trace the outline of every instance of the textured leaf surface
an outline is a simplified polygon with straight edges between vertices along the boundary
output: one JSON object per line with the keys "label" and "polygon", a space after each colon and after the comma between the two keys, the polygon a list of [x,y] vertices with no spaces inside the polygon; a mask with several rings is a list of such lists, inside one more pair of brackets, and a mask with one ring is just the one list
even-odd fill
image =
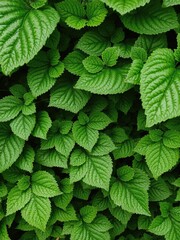
{"label": "textured leaf surface", "polygon": [[66,157],[68,157],[73,148],[74,148],[75,142],[73,138],[72,133],[71,133],[64,135],[60,135],[56,137],[55,144],[55,149],[59,152]]}
{"label": "textured leaf surface", "polygon": [[119,68],[110,68],[104,69],[100,72],[96,74],[84,73],[79,79],[75,86],[75,88],[85,90],[93,93],[100,94],[113,94],[122,93],[130,89],[132,85],[125,82],[125,73],[126,75],[128,69],[126,65],[125,67]]}
{"label": "textured leaf surface", "polygon": [[[0,2],[0,29],[1,35],[0,50],[0,64],[1,62],[3,72],[7,75],[11,73],[11,71],[18,67],[23,65],[31,60],[43,46],[49,36],[53,31],[59,21],[59,17],[56,11],[52,7],[48,6],[42,10],[38,10],[30,8],[24,0],[16,0],[12,2],[11,0],[4,0]],[[8,18],[6,17],[8,13]],[[33,28],[31,27],[33,23]]]}
{"label": "textured leaf surface", "polygon": [[86,167],[87,171],[83,179],[84,182],[92,186],[95,186],[99,188],[102,188],[108,191],[109,187],[109,184],[112,171],[112,161],[110,156],[109,155],[105,155],[103,156],[89,156],[88,160],[86,163]]}
{"label": "textured leaf surface", "polygon": [[0,100],[0,122],[3,122],[8,121],[16,117],[21,110],[22,108],[22,101],[17,98],[13,96],[8,96],[4,97],[4,98]]}
{"label": "textured leaf surface", "polygon": [[53,176],[49,173],[44,171],[40,171],[33,173],[32,178],[32,190],[35,195],[43,197],[53,197],[60,194],[61,193],[60,191],[57,183]]}
{"label": "textured leaf surface", "polygon": [[130,212],[135,213],[143,214],[149,216],[150,214],[148,208],[148,195],[147,191],[149,187],[149,181],[147,175],[142,171],[138,169],[135,172],[134,178],[128,182],[124,182],[116,181],[112,186],[110,190],[110,195],[115,204],[122,207],[125,210]]}
{"label": "textured leaf surface", "polygon": [[105,3],[114,10],[118,12],[122,15],[123,15],[141,6],[143,6],[147,3],[151,1],[149,0],[132,0],[134,1],[129,0],[123,1],[125,0],[100,0]]}
{"label": "textured leaf surface", "polygon": [[156,178],[157,178],[165,172],[166,172],[171,169],[171,168],[177,164],[179,157],[179,150],[177,149],[172,149],[167,147],[161,142],[156,142],[158,143],[154,143],[148,146],[146,154],[146,161],[148,166],[152,173],[155,179]]}
{"label": "textured leaf surface", "polygon": [[163,0],[163,5],[161,6],[166,7],[177,5],[179,5],[180,4],[179,0]]}
{"label": "textured leaf surface", "polygon": [[95,56],[90,56],[88,57],[83,60],[83,64],[86,70],[90,73],[95,73],[100,72],[103,68],[103,63],[101,59],[99,57]]}
{"label": "textured leaf surface", "polygon": [[80,124],[78,121],[76,121],[73,126],[73,128],[72,130],[74,138],[76,142],[77,143],[81,146],[89,151],[91,151],[93,147],[96,143],[98,139],[99,134],[97,130],[91,128],[85,125],[85,126]]}
{"label": "textured leaf surface", "polygon": [[90,32],[86,32],[80,39],[79,42],[78,42],[76,47],[86,53],[86,54],[98,56],[101,55],[101,54],[106,48],[110,46],[110,43],[102,36],[97,32],[93,31],[88,31]]}
{"label": "textured leaf surface", "polygon": [[121,19],[126,28],[130,29],[132,31],[142,34],[152,35],[161,33],[166,32],[174,28],[178,27],[178,25],[176,13],[173,8],[169,7],[170,8],[161,8],[160,6],[160,2],[156,1],[158,2],[153,2],[147,5],[143,8],[137,9],[135,13],[131,13],[124,16]]}
{"label": "textured leaf surface", "polygon": [[151,127],[153,125],[166,120],[180,115],[180,110],[179,106],[180,102],[180,82],[179,84],[180,69],[175,69],[175,61],[174,56],[172,50],[168,49],[159,49],[154,51],[145,64],[142,70],[141,79],[140,89],[142,102],[147,118],[146,123],[147,127]]}
{"label": "textured leaf surface", "polygon": [[39,150],[37,153],[36,157],[36,161],[40,164],[47,167],[58,167],[67,168],[67,158],[65,157],[54,149],[49,149],[51,150],[42,150],[44,151]]}
{"label": "textured leaf surface", "polygon": [[29,140],[28,139],[35,125],[36,121],[35,115],[25,115],[21,114],[13,120],[10,124],[12,132],[19,137],[25,140]]}
{"label": "textured leaf surface", "polygon": [[61,81],[61,83],[55,88],[51,91],[50,103],[49,106],[54,107],[60,108],[71,112],[76,113],[84,107],[88,101],[90,97],[90,94],[84,91],[82,91],[78,89],[74,89],[74,82],[67,79],[65,81]]}
{"label": "textured leaf surface", "polygon": [[166,131],[163,136],[163,141],[164,145],[170,148],[179,148],[180,146],[180,131],[172,130],[168,130],[170,131]]}
{"label": "textured leaf surface", "polygon": [[18,159],[16,163],[16,166],[21,169],[25,171],[32,172],[34,159],[35,159],[35,152],[33,148],[29,145],[25,145],[24,149],[23,147],[23,151],[22,153]]}
{"label": "textured leaf surface", "polygon": [[32,134],[32,135],[38,138],[46,139],[47,133],[50,128],[52,124],[51,118],[49,116],[48,112],[44,111],[42,111],[37,114],[35,129],[34,127]]}
{"label": "textured leaf surface", "polygon": [[43,231],[45,231],[46,225],[50,216],[51,210],[51,204],[49,199],[47,198],[41,197],[34,195],[33,196],[28,204],[21,210],[21,214],[25,221],[31,225]]}
{"label": "textured leaf surface", "polygon": [[85,70],[82,62],[86,57],[86,54],[80,51],[80,50],[76,50],[72,52],[67,55],[63,61],[66,70],[75,75],[76,75],[80,76],[84,71]]}
{"label": "textured leaf surface", "polygon": [[16,185],[14,188],[12,188],[8,195],[7,202],[7,208],[6,213],[7,211],[7,215],[9,215],[18,211],[19,210],[20,210],[30,201],[31,197],[31,190],[29,189],[25,191],[21,191]]}
{"label": "textured leaf surface", "polygon": [[97,210],[96,207],[88,205],[80,209],[80,213],[83,219],[83,221],[87,223],[91,223],[93,221],[97,214]]}
{"label": "textured leaf surface", "polygon": [[0,132],[0,172],[2,172],[10,167],[17,159],[21,153],[23,149],[24,145],[24,140],[21,139],[17,136],[12,133],[8,125],[6,124],[1,124],[0,127],[1,131]]}

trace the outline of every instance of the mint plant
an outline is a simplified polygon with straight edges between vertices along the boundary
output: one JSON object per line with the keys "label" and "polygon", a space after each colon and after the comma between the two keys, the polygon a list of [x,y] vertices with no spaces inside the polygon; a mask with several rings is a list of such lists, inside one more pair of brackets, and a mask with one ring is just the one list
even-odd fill
{"label": "mint plant", "polygon": [[180,23],[179,0],[24,0],[0,0],[0,7],[0,134],[0,240],[58,240],[62,239],[83,240],[180,240],[180,180],[178,168],[180,152]]}

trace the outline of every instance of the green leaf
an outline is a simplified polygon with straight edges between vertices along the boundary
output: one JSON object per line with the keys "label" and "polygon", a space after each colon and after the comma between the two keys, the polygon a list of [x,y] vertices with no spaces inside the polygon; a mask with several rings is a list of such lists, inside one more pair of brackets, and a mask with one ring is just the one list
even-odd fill
{"label": "green leaf", "polygon": [[25,191],[21,191],[18,187],[19,186],[14,186],[16,187],[12,188],[8,194],[7,201],[7,207],[6,211],[7,215],[9,215],[18,211],[19,210],[20,210],[30,201],[31,197],[31,189],[29,189]]}
{"label": "green leaf", "polygon": [[21,139],[12,133],[10,127],[7,125],[9,124],[0,124],[0,130],[1,128],[0,135],[0,173],[6,170],[7,169],[17,160],[21,153],[23,149],[24,145],[24,140]]}
{"label": "green leaf", "polygon": [[25,115],[21,114],[12,121],[11,120],[10,126],[13,133],[24,140],[28,140],[29,137],[31,133],[34,128],[36,121],[36,119],[35,114],[29,115]]}
{"label": "green leaf", "polygon": [[86,149],[90,152],[96,143],[98,139],[99,135],[98,131],[89,127],[88,125],[82,125],[77,121],[75,122],[74,122],[72,130],[74,139],[75,140],[77,144]]}
{"label": "green leaf", "polygon": [[132,87],[132,85],[125,82],[125,75],[126,75],[128,71],[129,65],[125,65],[120,68],[110,68],[104,69],[100,72],[95,74],[87,73],[82,74],[75,86],[75,88],[84,90],[97,94],[113,94],[122,93],[128,90]]}
{"label": "green leaf", "polygon": [[111,67],[115,65],[116,65],[117,61],[119,57],[119,51],[118,47],[109,47],[105,49],[102,54],[102,59],[105,65]]}
{"label": "green leaf", "polygon": [[87,22],[87,21],[86,19],[82,19],[76,16],[69,16],[66,20],[66,22],[68,26],[73,28],[77,30],[81,30],[80,29],[85,27]]}
{"label": "green leaf", "polygon": [[42,197],[34,195],[33,195],[30,201],[21,211],[22,218],[28,223],[33,226],[43,231],[45,231],[47,222],[48,222],[50,216],[51,210],[51,204],[49,199],[47,198]]}
{"label": "green leaf", "polygon": [[25,87],[23,85],[19,84],[17,84],[13,85],[13,86],[9,88],[9,90],[13,96],[14,95],[16,98],[23,98],[24,95],[27,91]]}
{"label": "green leaf", "polygon": [[81,76],[80,75],[85,71],[82,61],[86,58],[86,54],[85,54],[78,50],[76,50],[70,53],[64,58],[63,62],[65,66],[65,69],[71,73],[75,75]]}
{"label": "green leaf", "polygon": [[121,222],[121,223],[126,225],[130,219],[132,215],[132,214],[127,211],[124,210],[120,207],[113,207],[115,208],[110,207],[109,209],[112,215]]}
{"label": "green leaf", "polygon": [[160,236],[165,235],[168,233],[171,228],[171,222],[169,218],[164,218],[160,216],[156,216],[158,217],[155,217],[149,227],[148,231],[149,231],[155,234]]}
{"label": "green leaf", "polygon": [[125,0],[100,0],[105,3],[114,10],[121,14],[122,15],[123,15],[141,6],[144,6],[145,4],[150,2],[150,0],[132,0],[134,1],[129,0],[123,1]]}
{"label": "green leaf", "polygon": [[136,46],[132,47],[131,52],[131,56],[132,60],[134,60],[138,59],[142,61],[143,62],[145,62],[147,59],[147,53],[145,49],[141,47],[134,47]]}
{"label": "green leaf", "polygon": [[49,69],[50,61],[48,58],[47,54],[43,51],[41,51],[29,64],[29,68],[27,78],[28,84],[33,96],[37,97],[50,90],[55,83],[56,82],[55,78],[51,77],[49,74]]}
{"label": "green leaf", "polygon": [[[33,58],[42,47],[45,43],[47,39],[53,31],[59,21],[59,17],[57,12],[52,7],[48,6],[40,10],[33,9],[29,7],[26,1],[22,0],[16,0],[12,2],[11,0],[3,0],[0,4],[0,30],[1,34],[0,49],[0,61],[2,68],[3,72],[7,75],[11,73],[14,69],[27,63]],[[13,15],[15,11],[18,15]],[[33,24],[33,28],[29,27]],[[8,13],[8,19],[6,17]]]}
{"label": "green leaf", "polygon": [[47,0],[36,0],[34,1],[30,0],[30,3],[31,7],[32,7],[36,9],[40,8],[46,4],[47,2]]}
{"label": "green leaf", "polygon": [[99,57],[95,56],[90,56],[88,57],[83,60],[83,64],[86,70],[90,73],[95,73],[100,72],[103,68],[103,63],[101,59]]}
{"label": "green leaf", "polygon": [[57,207],[64,210],[65,212],[68,205],[69,205],[73,197],[73,193],[72,192],[70,193],[64,193],[59,196],[53,198],[53,202],[55,203],[56,207]]}
{"label": "green leaf", "polygon": [[139,141],[134,149],[134,151],[142,155],[146,155],[147,150],[148,146],[152,144],[153,143],[149,136],[150,135],[145,135],[147,136],[142,137]]}
{"label": "green leaf", "polygon": [[152,179],[150,184],[149,195],[149,200],[152,201],[161,201],[166,199],[173,193],[170,190],[168,185],[162,178],[158,178],[158,180],[154,180]]}
{"label": "green leaf", "polygon": [[63,74],[64,70],[64,63],[60,62],[56,65],[55,66],[51,66],[49,69],[49,76],[52,78],[57,78],[61,76]]}
{"label": "green leaf", "polygon": [[165,172],[169,171],[170,170],[177,164],[179,157],[179,149],[172,149],[167,147],[161,142],[155,142],[157,143],[153,143],[147,147],[146,156],[145,155],[147,164],[155,179],[156,179]]}
{"label": "green leaf", "polygon": [[167,46],[167,39],[165,34],[159,34],[157,35],[140,35],[137,39],[134,46],[136,47],[140,47],[146,50],[147,53],[149,54],[155,50],[159,48],[166,48]]}
{"label": "green leaf", "polygon": [[58,135],[55,140],[55,149],[60,153],[66,157],[68,157],[73,148],[74,148],[75,142],[73,138],[73,137],[72,133],[69,133],[65,135]]}
{"label": "green leaf", "polygon": [[160,2],[158,0],[156,3],[152,2],[144,7],[142,8],[137,9],[136,12],[131,13],[127,14],[126,15],[121,17],[121,19],[125,27],[132,31],[136,32],[140,34],[145,34],[150,35],[162,33],[166,32],[177,27],[178,27],[178,23],[176,13],[174,9],[170,7],[168,8],[161,8]]}
{"label": "green leaf", "polygon": [[129,139],[127,140],[122,143],[116,145],[116,149],[113,151],[113,155],[115,159],[116,160],[120,158],[124,158],[132,156],[134,153],[134,151],[135,143],[133,139]]}
{"label": "green leaf", "polygon": [[17,98],[13,96],[7,96],[0,100],[0,122],[5,122],[15,118],[18,115],[22,108],[23,103],[22,102],[22,101]]}
{"label": "green leaf", "polygon": [[36,154],[36,162],[40,164],[41,165],[48,167],[54,167],[67,168],[67,161],[68,159],[64,156],[54,149],[50,149],[48,150],[38,150]]}
{"label": "green leaf", "polygon": [[163,7],[167,7],[177,5],[179,5],[179,0],[163,0],[163,4],[162,5]]}
{"label": "green leaf", "polygon": [[97,214],[97,210],[96,207],[88,205],[86,205],[86,206],[80,209],[80,213],[84,222],[89,223],[91,223],[95,218]]}
{"label": "green leaf", "polygon": [[100,133],[97,142],[94,146],[91,152],[91,155],[98,156],[100,156],[108,154],[114,150],[116,148],[113,142],[109,136],[103,133]]}
{"label": "green leaf", "polygon": [[107,11],[104,5],[104,4],[97,0],[93,0],[93,1],[87,3],[86,10],[86,14],[88,19],[87,26],[91,27],[95,27],[101,24],[104,20],[108,12]]}
{"label": "green leaf", "polygon": [[83,240],[87,239],[100,240],[110,240],[110,236],[108,232],[106,231],[100,231],[102,225],[100,221],[98,224],[92,224],[94,223],[87,224],[83,223],[81,224],[75,225],[72,231],[71,238],[69,239],[73,240],[77,240],[81,239]]}
{"label": "green leaf", "polygon": [[35,157],[35,153],[34,149],[29,145],[27,143],[23,149],[23,151],[19,158],[17,159],[16,164],[17,167],[25,171],[27,171],[31,173],[33,168],[33,164]]}
{"label": "green leaf", "polygon": [[49,173],[45,171],[39,171],[34,173],[33,172],[32,179],[32,192],[36,195],[42,197],[53,197],[58,195],[61,194],[57,183],[53,176]]}
{"label": "green leaf", "polygon": [[18,188],[22,191],[24,191],[28,189],[30,185],[30,176],[28,176],[24,175],[23,177],[19,179],[17,184]]}
{"label": "green leaf", "polygon": [[122,207],[125,210],[129,212],[134,213],[141,214],[149,216],[150,214],[148,207],[148,195],[147,191],[149,187],[149,180],[146,174],[142,171],[136,168],[135,173],[133,179],[127,182],[116,181],[112,186],[110,190],[110,195],[115,204]]}
{"label": "green leaf", "polygon": [[110,132],[110,136],[114,143],[121,143],[127,140],[128,140],[129,137],[128,136],[126,132],[123,128],[117,127],[113,128],[112,128]]}
{"label": "green leaf", "polygon": [[76,213],[76,212],[73,206],[71,205],[73,204],[69,204],[65,210],[57,208],[56,207],[56,211],[54,213],[54,218],[59,221],[62,222],[74,221],[77,220]]}
{"label": "green leaf", "polygon": [[80,166],[84,164],[87,160],[87,156],[86,152],[81,149],[75,148],[75,150],[73,150],[73,151],[70,158],[70,164],[73,166]]}
{"label": "green leaf", "polygon": [[179,148],[180,146],[180,132],[175,130],[169,130],[165,132],[163,136],[163,143],[166,147],[173,148]]}
{"label": "green leaf", "polygon": [[99,156],[92,156],[90,155],[87,162],[86,161],[85,168],[88,170],[83,178],[83,182],[87,183],[86,184],[100,188],[102,188],[108,191],[109,187],[110,180],[112,171],[112,161],[110,156],[109,155]]}
{"label": "green leaf", "polygon": [[87,103],[90,97],[90,95],[88,92],[82,91],[78,89],[74,89],[74,82],[67,79],[62,81],[51,91],[50,102],[49,106],[51,107],[55,107],[59,108],[75,113],[79,112]]}
{"label": "green leaf", "polygon": [[122,181],[127,182],[133,179],[135,172],[134,174],[134,170],[133,168],[128,166],[129,165],[126,165],[122,167],[117,170],[117,174],[119,179]]}
{"label": "green leaf", "polygon": [[88,127],[89,127],[96,130],[102,130],[108,126],[112,121],[111,120],[105,113],[101,112],[94,112],[90,114],[89,119]]}
{"label": "green leaf", "polygon": [[126,77],[126,81],[127,83],[136,84],[140,84],[140,77],[141,71],[143,67],[144,64],[142,60],[138,59],[135,59],[132,63],[130,68]]}
{"label": "green leaf", "polygon": [[8,234],[7,228],[5,223],[1,223],[0,226],[0,236],[1,236],[3,240],[10,240],[10,238]]}
{"label": "green leaf", "polygon": [[179,91],[179,83],[180,69],[176,69],[175,61],[174,56],[172,50],[168,49],[159,49],[154,51],[145,64],[142,70],[141,79],[141,83],[140,88],[142,103],[145,110],[145,113],[147,117],[146,123],[147,127],[151,127],[153,125],[171,118],[176,117],[180,115],[179,102],[180,104]]}
{"label": "green leaf", "polygon": [[149,131],[149,135],[150,139],[154,142],[158,142],[162,139],[163,131],[162,131],[159,129],[154,129]]}
{"label": "green leaf", "polygon": [[36,124],[33,130],[32,135],[38,138],[45,139],[47,138],[47,133],[50,128],[52,124],[51,118],[49,116],[48,112],[44,111],[40,111],[40,113],[39,111],[36,117]]}
{"label": "green leaf", "polygon": [[56,5],[56,6],[61,18],[63,21],[68,20],[68,18],[72,16],[79,17],[80,20],[81,18],[85,17],[85,11],[83,5],[77,0],[66,0],[61,2],[57,4]]}
{"label": "green leaf", "polygon": [[81,50],[87,54],[92,55],[99,56],[106,48],[110,46],[110,42],[109,42],[102,36],[97,32],[95,31],[88,31],[81,37],[76,46],[76,48],[80,49]]}

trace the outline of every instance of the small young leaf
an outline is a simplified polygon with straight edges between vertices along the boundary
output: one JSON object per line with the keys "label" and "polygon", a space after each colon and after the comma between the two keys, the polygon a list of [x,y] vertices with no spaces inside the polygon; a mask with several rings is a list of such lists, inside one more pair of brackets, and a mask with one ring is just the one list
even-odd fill
{"label": "small young leaf", "polygon": [[83,219],[83,221],[87,223],[91,223],[95,218],[97,214],[97,209],[93,206],[88,205],[80,209],[80,213]]}
{"label": "small young leaf", "polygon": [[90,56],[86,58],[85,58],[82,63],[83,63],[84,66],[86,70],[90,73],[95,73],[100,72],[103,68],[103,63],[101,59],[99,57],[95,56]]}

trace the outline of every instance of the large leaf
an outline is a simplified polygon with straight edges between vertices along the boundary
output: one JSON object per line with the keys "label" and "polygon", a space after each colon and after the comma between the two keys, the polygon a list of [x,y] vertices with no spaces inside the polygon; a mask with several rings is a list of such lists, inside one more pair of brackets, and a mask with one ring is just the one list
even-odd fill
{"label": "large leaf", "polygon": [[129,65],[125,65],[120,68],[110,68],[104,69],[100,72],[95,74],[87,73],[82,74],[75,86],[75,88],[84,90],[97,94],[113,94],[122,93],[128,90],[132,87],[132,85],[125,82],[125,77],[128,71]]}
{"label": "large leaf", "polygon": [[15,187],[11,189],[8,195],[7,202],[7,208],[6,212],[8,216],[9,215],[18,211],[19,210],[20,210],[30,201],[31,197],[31,189],[25,190],[27,191],[21,191],[16,185]]}
{"label": "large leaf", "polygon": [[124,24],[126,28],[130,29],[132,31],[142,34],[148,34],[150,35],[162,33],[166,32],[174,28],[178,27],[178,23],[176,13],[174,9],[170,7],[168,8],[161,8],[161,5],[159,1],[155,1],[157,2],[152,2],[144,7],[136,10],[136,12],[133,12],[126,15],[121,18],[123,23]]}
{"label": "large leaf", "polygon": [[28,204],[21,210],[21,214],[25,221],[31,225],[43,231],[45,231],[46,225],[50,216],[51,210],[51,204],[49,199],[47,198],[42,197],[34,195],[33,196]]}
{"label": "large leaf", "polygon": [[5,122],[10,120],[14,118],[18,115],[22,108],[23,104],[23,102],[17,98],[13,96],[7,96],[0,100],[0,122]]}
{"label": "large leaf", "polygon": [[14,0],[13,2],[10,0],[2,0],[0,3],[0,30],[1,34],[0,41],[0,61],[4,74],[8,75],[16,68],[23,65],[31,60],[43,46],[48,38],[55,28],[59,20],[58,14],[52,7],[48,6],[40,10],[31,8],[27,3],[27,1],[21,0]]}
{"label": "large leaf", "polygon": [[127,182],[120,181],[116,181],[112,186],[110,190],[110,195],[115,204],[122,207],[125,210],[132,213],[136,213],[143,214],[149,216],[150,214],[148,207],[148,193],[147,191],[149,187],[149,180],[146,174],[142,171],[136,168],[135,173],[133,179]]}
{"label": "large leaf", "polygon": [[61,193],[60,191],[57,183],[53,176],[49,173],[45,171],[40,171],[33,173],[32,178],[32,191],[35,195],[43,197],[53,197],[58,195]]}
{"label": "large leaf", "polygon": [[145,110],[145,114],[147,115],[147,121],[146,123],[147,127],[151,127],[153,125],[171,118],[176,117],[180,115],[180,107],[179,109],[180,101],[180,84],[179,80],[180,74],[180,69],[176,68],[176,64],[172,50],[168,49],[156,49],[148,59],[144,66],[142,70],[140,88],[142,103]]}
{"label": "large leaf", "polygon": [[149,0],[125,0],[127,1],[121,0],[100,0],[105,3],[114,10],[118,12],[122,15],[123,15],[141,6],[143,6],[147,3],[151,1]]}
{"label": "large leaf", "polygon": [[7,169],[17,160],[23,149],[24,145],[24,140],[21,139],[17,136],[12,133],[10,128],[9,128],[8,124],[1,124],[0,127],[1,131],[0,132],[0,172],[2,172]]}
{"label": "large leaf", "polygon": [[146,155],[146,161],[148,166],[152,173],[155,179],[156,178],[157,178],[165,172],[169,171],[171,168],[177,164],[179,157],[179,149],[173,149],[166,147],[161,141],[159,142],[154,143],[150,144],[147,148]]}
{"label": "large leaf", "polygon": [[71,81],[67,79],[62,81],[61,81],[58,86],[55,87],[51,92],[50,102],[49,106],[54,107],[60,108],[71,112],[76,113],[84,107],[88,101],[90,97],[90,94],[84,91],[82,91],[78,89],[74,89],[74,83],[72,79]]}

